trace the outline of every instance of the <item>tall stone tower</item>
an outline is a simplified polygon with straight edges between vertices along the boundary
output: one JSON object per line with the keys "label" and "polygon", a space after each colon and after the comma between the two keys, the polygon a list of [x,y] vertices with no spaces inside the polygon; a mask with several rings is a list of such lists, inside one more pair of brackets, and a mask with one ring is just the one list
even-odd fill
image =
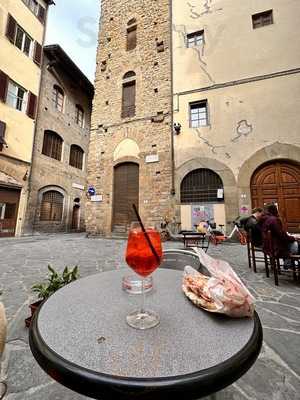
{"label": "tall stone tower", "polygon": [[173,139],[171,63],[171,21],[169,0],[102,0],[102,4],[94,98],[88,172],[88,183],[92,194],[87,207],[87,232],[108,235],[112,232],[125,232],[134,217],[132,203],[136,204],[145,223],[157,223],[166,216],[173,217],[172,202],[174,189],[173,162]]}

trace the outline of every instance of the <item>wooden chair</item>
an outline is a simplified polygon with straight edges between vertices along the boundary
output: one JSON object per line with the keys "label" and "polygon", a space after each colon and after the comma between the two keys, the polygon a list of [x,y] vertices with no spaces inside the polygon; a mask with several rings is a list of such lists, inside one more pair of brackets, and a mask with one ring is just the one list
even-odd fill
{"label": "wooden chair", "polygon": [[253,243],[252,236],[252,232],[251,228],[247,234],[246,233],[247,239],[247,244],[248,264],[250,269],[251,269],[253,265],[253,270],[256,274],[257,270],[257,262],[264,262],[266,274],[267,277],[269,277],[269,263],[267,255],[264,253],[262,247],[258,247]]}
{"label": "wooden chair", "polygon": [[[280,259],[283,259],[275,252],[274,248],[274,244],[271,231],[268,231],[265,237],[264,236],[264,241],[268,241],[268,246],[266,247],[270,250],[269,251],[270,254],[265,254],[270,257],[270,264],[274,274],[274,278],[275,284],[277,287],[279,284],[278,277],[281,273],[280,266]],[[288,258],[290,258],[292,262],[293,278],[295,280],[297,280],[299,273],[297,274],[297,270],[299,270],[299,265],[300,255],[289,255]],[[298,269],[296,266],[296,260],[298,263]]]}

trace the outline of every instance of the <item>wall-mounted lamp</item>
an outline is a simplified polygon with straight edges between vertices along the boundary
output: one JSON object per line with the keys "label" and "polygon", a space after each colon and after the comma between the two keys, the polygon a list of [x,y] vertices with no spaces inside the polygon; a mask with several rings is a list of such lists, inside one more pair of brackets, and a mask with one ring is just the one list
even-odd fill
{"label": "wall-mounted lamp", "polygon": [[179,123],[174,123],[174,128],[175,132],[177,135],[180,134],[181,130],[181,124]]}

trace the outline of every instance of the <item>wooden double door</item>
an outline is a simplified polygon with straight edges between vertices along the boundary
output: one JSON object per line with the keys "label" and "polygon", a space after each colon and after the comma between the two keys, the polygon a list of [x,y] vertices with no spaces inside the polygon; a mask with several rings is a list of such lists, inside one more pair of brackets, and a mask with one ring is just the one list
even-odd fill
{"label": "wooden double door", "polygon": [[290,232],[300,232],[300,167],[299,165],[281,161],[277,162],[273,162],[259,168],[254,174],[251,181],[251,191],[253,207],[263,207],[264,204],[273,202],[277,203],[281,217],[286,229]]}
{"label": "wooden double door", "polygon": [[136,219],[132,205],[135,204],[138,209],[139,203],[139,168],[138,164],[128,162],[117,165],[114,169],[113,201],[113,214],[112,229],[116,232],[127,232],[131,222],[136,220]]}
{"label": "wooden double door", "polygon": [[0,187],[0,237],[7,237],[14,236],[15,234],[17,219],[19,204],[20,194],[20,190],[7,188],[3,187]]}

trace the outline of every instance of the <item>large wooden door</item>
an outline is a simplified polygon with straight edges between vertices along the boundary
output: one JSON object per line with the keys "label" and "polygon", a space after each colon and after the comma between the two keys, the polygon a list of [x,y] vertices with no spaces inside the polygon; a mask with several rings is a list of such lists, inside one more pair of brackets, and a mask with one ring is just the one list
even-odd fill
{"label": "large wooden door", "polygon": [[274,202],[278,204],[279,211],[286,228],[289,232],[300,232],[300,166],[295,164],[290,164],[286,162],[273,162],[258,169],[254,174],[251,181],[251,188],[252,202],[254,207],[261,207],[266,203]]}
{"label": "large wooden door", "polygon": [[114,169],[114,173],[113,216],[113,230],[117,230],[121,228],[121,230],[126,231],[132,221],[136,220],[132,206],[134,203],[138,208],[139,200],[139,167],[137,164],[128,162],[118,165]]}
{"label": "large wooden door", "polygon": [[11,189],[7,188],[0,188],[0,237],[7,237],[14,236],[15,234],[17,218],[19,202],[20,194],[20,190]]}

